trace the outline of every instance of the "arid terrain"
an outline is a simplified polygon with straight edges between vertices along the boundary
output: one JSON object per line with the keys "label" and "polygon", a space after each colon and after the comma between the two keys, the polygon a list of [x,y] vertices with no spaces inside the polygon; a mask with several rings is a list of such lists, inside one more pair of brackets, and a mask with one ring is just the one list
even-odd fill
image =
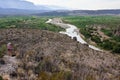
{"label": "arid terrain", "polygon": [[[54,32],[46,31],[47,30],[29,29],[0,29],[0,46],[5,45],[9,42],[13,43],[16,49],[15,50],[17,54],[17,55],[14,60],[19,60],[14,64],[18,67],[13,69],[16,69],[9,72],[4,73],[0,73],[1,77],[2,76],[8,75],[6,76],[12,79],[9,80],[120,80],[120,57],[119,55],[106,52],[96,51],[92,49],[91,49],[86,45],[80,43],[72,39],[66,35]],[[0,71],[1,69],[3,67],[1,66],[9,64],[4,59],[7,57],[3,57],[2,60],[4,60],[6,62],[3,64],[2,65],[0,61]],[[7,53],[3,54],[6,55],[6,54]]]}
{"label": "arid terrain", "polygon": [[0,80],[120,80],[120,0],[0,0]]}

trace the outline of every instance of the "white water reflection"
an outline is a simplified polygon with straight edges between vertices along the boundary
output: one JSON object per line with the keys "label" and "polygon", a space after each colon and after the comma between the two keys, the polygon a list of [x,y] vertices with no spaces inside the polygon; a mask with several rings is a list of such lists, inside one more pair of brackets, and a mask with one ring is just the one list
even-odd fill
{"label": "white water reflection", "polygon": [[92,45],[90,45],[83,39],[82,38],[80,35],[78,28],[75,26],[70,24],[60,23],[53,21],[55,20],[50,19],[45,23],[49,23],[54,24],[60,26],[61,26],[61,27],[66,29],[66,31],[60,31],[61,34],[66,34],[72,38],[73,40],[73,37],[76,37],[77,41],[78,41],[82,44],[88,44],[90,48],[98,51],[103,51],[98,48]]}

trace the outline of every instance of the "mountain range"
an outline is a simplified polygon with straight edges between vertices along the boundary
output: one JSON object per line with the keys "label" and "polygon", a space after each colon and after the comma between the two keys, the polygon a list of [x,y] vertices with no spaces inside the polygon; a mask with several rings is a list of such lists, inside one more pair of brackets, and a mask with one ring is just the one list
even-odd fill
{"label": "mountain range", "polygon": [[44,5],[36,5],[31,2],[26,1],[22,0],[0,0],[0,15],[24,15],[39,13],[48,11],[59,10],[63,9],[63,8],[58,6]]}
{"label": "mountain range", "polygon": [[13,15],[30,15],[45,16],[72,16],[70,15],[74,16],[78,16],[93,15],[120,15],[120,9],[112,10],[114,9],[108,10],[48,10],[50,9],[47,10],[43,9],[39,10],[35,10],[31,9],[32,10],[28,9],[22,9],[8,8],[0,8],[0,16]]}
{"label": "mountain range", "polygon": [[91,15],[91,16],[94,15],[120,15],[120,9],[110,9],[108,10],[69,10],[63,11],[65,10],[61,11],[59,10],[55,11],[47,12],[37,14],[35,15],[42,16],[72,16],[70,15],[74,16],[72,15],[78,16]]}
{"label": "mountain range", "polygon": [[26,1],[22,0],[0,0],[0,16],[7,15],[30,15],[45,16],[61,16],[76,15],[119,15],[120,13],[120,9],[102,10],[70,10],[62,7],[50,5],[36,5],[31,2]]}
{"label": "mountain range", "polygon": [[58,6],[44,5],[36,5],[31,2],[26,1],[22,0],[2,0],[4,1],[1,0],[0,3],[0,7],[3,8],[9,8],[18,9],[22,9],[27,10],[25,9],[30,10],[54,10],[63,9],[63,8]]}
{"label": "mountain range", "polygon": [[0,15],[25,15],[36,14],[34,13],[38,14],[36,13],[46,12],[48,10],[33,10],[27,9],[23,9],[9,8],[0,8]]}

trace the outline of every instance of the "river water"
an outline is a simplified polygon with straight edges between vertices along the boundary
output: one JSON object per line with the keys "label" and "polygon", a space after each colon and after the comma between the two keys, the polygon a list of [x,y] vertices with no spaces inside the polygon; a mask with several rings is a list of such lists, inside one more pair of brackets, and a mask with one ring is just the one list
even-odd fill
{"label": "river water", "polygon": [[[69,36],[73,39],[73,37],[76,37],[77,41],[81,43],[82,44],[88,44],[89,48],[99,51],[103,51],[102,50],[92,45],[90,45],[83,39],[82,38],[80,35],[79,30],[76,26],[70,24],[60,23],[53,21],[55,20],[50,19],[45,23],[50,23],[56,25],[61,26],[61,27],[66,29],[66,31],[60,31],[61,34],[65,34]],[[64,25],[64,26],[63,27],[63,25]]]}

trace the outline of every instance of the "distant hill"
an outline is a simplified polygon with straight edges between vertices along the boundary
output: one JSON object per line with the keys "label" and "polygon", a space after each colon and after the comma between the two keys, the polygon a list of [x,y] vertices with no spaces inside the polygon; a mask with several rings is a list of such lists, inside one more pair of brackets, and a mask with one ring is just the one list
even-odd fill
{"label": "distant hill", "polygon": [[45,16],[61,16],[76,15],[119,15],[120,13],[120,9],[103,10],[69,10],[65,8],[57,6],[45,5],[36,5],[31,2],[26,1],[22,0],[0,0],[0,16],[13,15],[30,15]]}
{"label": "distant hill", "polygon": [[22,0],[1,0],[0,3],[0,16],[13,15],[30,15],[45,16],[61,16],[76,15],[119,15],[120,13],[120,9],[102,10],[69,10],[65,8],[57,6],[45,5],[36,5],[31,2],[26,1]]}
{"label": "distant hill", "polygon": [[0,8],[0,16],[6,15],[4,16],[9,15],[30,15],[45,16],[64,16],[75,15],[79,16],[86,15],[120,15],[120,9],[112,10],[113,9],[109,10],[55,10],[47,9],[49,10],[42,9],[38,10],[30,9],[32,10],[28,9],[23,9],[9,8]]}
{"label": "distant hill", "polygon": [[0,7],[3,8],[11,8],[18,9],[31,10],[52,10],[65,9],[63,8],[58,6],[44,5],[36,5],[31,2],[20,0],[1,0],[0,3]]}
{"label": "distant hill", "polygon": [[36,5],[31,2],[20,0],[0,0],[0,16],[7,15],[22,15],[35,14],[39,13],[46,12],[50,11],[64,9],[61,7],[56,6],[44,5]]}
{"label": "distant hill", "polygon": [[26,15],[38,13],[46,12],[48,10],[32,10],[22,9],[8,8],[0,8],[0,15]]}
{"label": "distant hill", "polygon": [[120,9],[113,9],[109,10],[77,10],[70,12],[74,14],[80,13],[79,14],[81,13],[87,15],[116,15],[120,14]]}
{"label": "distant hill", "polygon": [[52,12],[47,12],[36,14],[34,15],[41,16],[65,16],[69,15],[69,12],[71,11],[50,11]]}
{"label": "distant hill", "polygon": [[43,16],[62,16],[75,15],[119,15],[120,13],[120,9],[113,9],[109,10],[75,10],[61,11],[63,10],[59,11],[60,10],[56,11],[48,12],[36,14],[34,15]]}
{"label": "distant hill", "polygon": [[51,9],[47,8],[49,7],[43,6],[37,6],[32,3],[27,1],[17,0],[2,0],[4,1],[0,1],[0,14],[1,16],[6,15],[26,15],[31,14],[35,13],[33,14],[38,13],[44,12]]}

